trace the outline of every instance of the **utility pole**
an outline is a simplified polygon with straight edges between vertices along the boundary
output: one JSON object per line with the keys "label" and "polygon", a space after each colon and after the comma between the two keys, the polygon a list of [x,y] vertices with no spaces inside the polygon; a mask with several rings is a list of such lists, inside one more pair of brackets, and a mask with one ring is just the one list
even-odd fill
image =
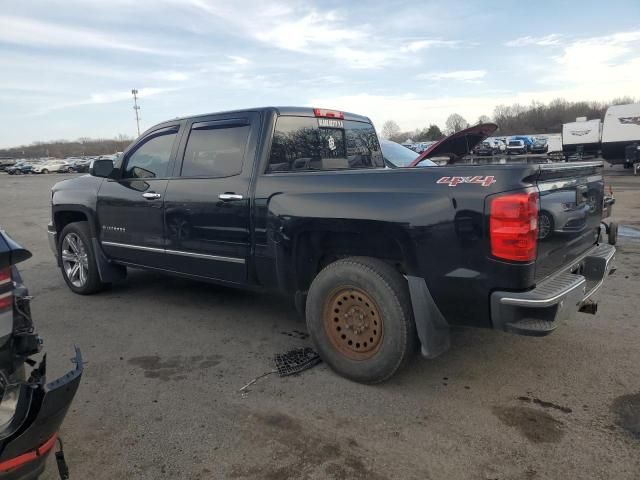
{"label": "utility pole", "polygon": [[139,137],[140,135],[139,114],[140,107],[137,103],[137,98],[138,90],[136,89],[132,89],[131,92],[133,96],[134,100],[134,106],[133,108],[135,112],[137,128],[137,133]]}

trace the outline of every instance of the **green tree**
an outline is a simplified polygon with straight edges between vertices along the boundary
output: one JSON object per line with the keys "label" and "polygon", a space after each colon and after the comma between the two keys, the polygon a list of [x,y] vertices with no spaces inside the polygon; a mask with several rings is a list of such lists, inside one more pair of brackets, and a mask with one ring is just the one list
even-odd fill
{"label": "green tree", "polygon": [[417,136],[416,141],[435,141],[439,140],[444,137],[444,135],[438,126],[432,123],[428,128],[422,130]]}

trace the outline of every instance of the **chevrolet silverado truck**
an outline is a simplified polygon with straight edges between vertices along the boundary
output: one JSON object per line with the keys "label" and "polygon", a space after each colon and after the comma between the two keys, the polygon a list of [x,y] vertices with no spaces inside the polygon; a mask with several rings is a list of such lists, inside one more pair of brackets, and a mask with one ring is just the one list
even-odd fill
{"label": "chevrolet silverado truck", "polygon": [[[42,341],[35,328],[31,316],[29,296],[16,265],[30,257],[31,253],[12,240],[4,231],[0,230],[0,480],[35,480],[44,470],[47,457],[56,447],[58,432],[79,385],[83,370],[82,356],[77,348],[74,357],[75,367],[61,378],[46,382],[46,356],[38,363],[33,357],[41,351]],[[61,451],[56,454],[60,478],[70,478]]]}
{"label": "chevrolet silverado truck", "polygon": [[[594,311],[594,298],[612,267],[615,248],[601,242],[604,187],[601,162],[561,164],[450,165],[389,168],[371,121],[363,116],[331,110],[291,107],[268,107],[176,119],[152,127],[137,139],[116,162],[95,160],[88,175],[63,181],[53,186],[49,239],[67,286],[77,294],[91,294],[124,277],[128,268],[143,268],[239,288],[276,292],[290,296],[306,318],[309,334],[322,359],[337,372],[355,381],[374,383],[390,378],[419,347],[425,357],[434,358],[449,348],[449,326],[456,325],[490,328],[526,335],[549,335],[564,319],[580,309]],[[537,218],[560,200],[560,209],[572,212],[575,228],[549,231],[540,239]],[[476,140],[481,141],[497,126],[477,128]],[[454,141],[472,149],[467,138]]]}

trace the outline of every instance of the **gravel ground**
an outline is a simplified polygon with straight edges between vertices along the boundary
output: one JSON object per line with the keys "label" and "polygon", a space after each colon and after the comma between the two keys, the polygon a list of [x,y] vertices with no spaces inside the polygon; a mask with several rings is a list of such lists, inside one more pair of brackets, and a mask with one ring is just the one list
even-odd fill
{"label": "gravel ground", "polygon": [[[1,226],[35,255],[20,268],[34,298],[32,313],[49,353],[50,379],[73,367],[69,361],[74,343],[80,346],[87,362],[82,384],[61,431],[73,479],[387,479],[543,479],[576,478],[638,479],[640,470],[640,329],[636,303],[640,272],[640,238],[632,238],[640,224],[640,180],[619,169],[605,169],[618,201],[613,214],[629,235],[620,238],[617,272],[606,281],[597,316],[578,314],[547,338],[531,338],[471,329],[453,331],[451,351],[433,361],[417,358],[411,366],[382,386],[360,386],[337,376],[323,364],[295,377],[266,376],[242,394],[237,389],[271,368],[270,359],[276,353],[309,343],[290,303],[285,300],[134,270],[126,281],[97,296],[83,297],[72,294],[63,282],[47,243],[50,187],[66,175],[0,177]],[[44,479],[58,478],[52,460]]]}

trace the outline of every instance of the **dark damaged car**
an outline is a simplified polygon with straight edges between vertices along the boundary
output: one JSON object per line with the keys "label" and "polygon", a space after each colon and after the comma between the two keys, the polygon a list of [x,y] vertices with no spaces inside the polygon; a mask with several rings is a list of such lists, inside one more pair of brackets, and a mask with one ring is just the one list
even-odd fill
{"label": "dark damaged car", "polygon": [[[31,257],[31,253],[12,240],[4,231],[0,230],[0,465],[0,480],[29,480],[38,478],[44,470],[46,459],[58,442],[58,432],[78,387],[83,369],[80,351],[76,349],[73,361],[76,367],[59,379],[46,382],[46,354],[38,364],[33,357],[41,352],[42,342],[35,329],[31,316],[28,291],[15,265]],[[69,478],[61,448],[56,454],[60,477]]]}

